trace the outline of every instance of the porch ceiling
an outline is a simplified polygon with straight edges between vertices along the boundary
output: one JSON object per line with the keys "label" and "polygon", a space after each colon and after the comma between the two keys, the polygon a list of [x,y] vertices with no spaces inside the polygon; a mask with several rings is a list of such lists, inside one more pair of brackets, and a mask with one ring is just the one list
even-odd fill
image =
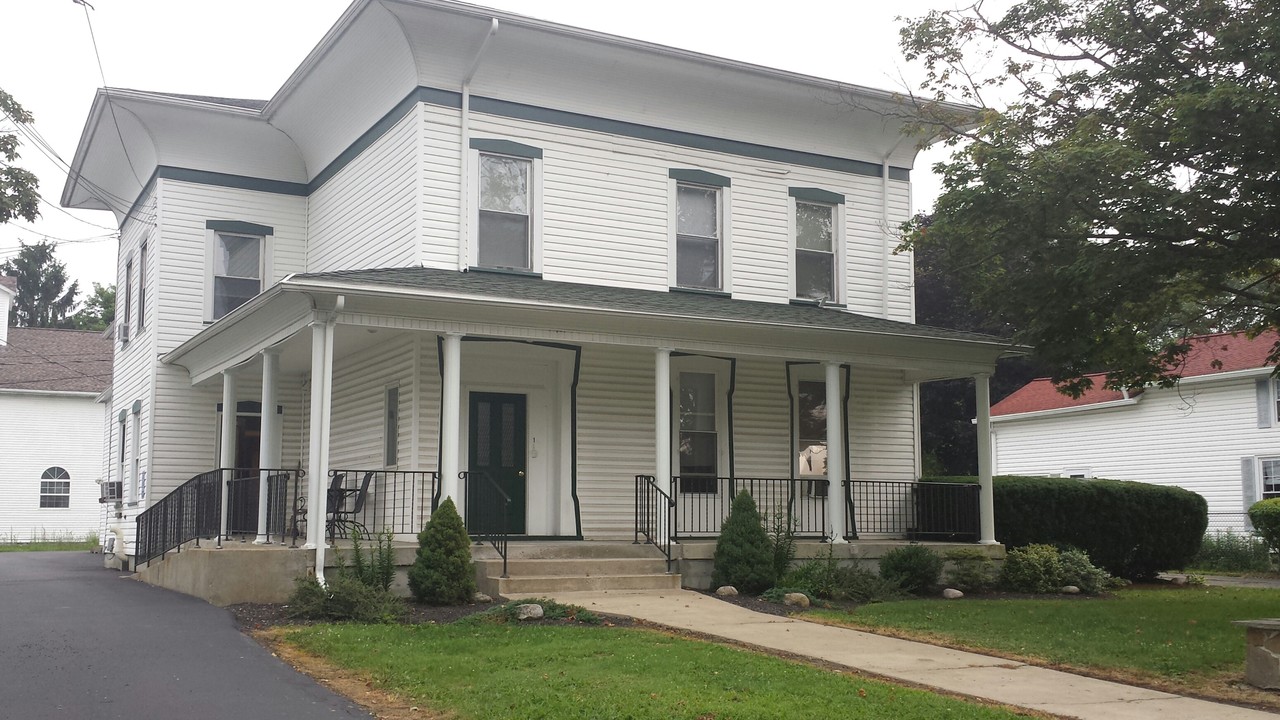
{"label": "porch ceiling", "polygon": [[311,318],[298,317],[302,308],[334,309],[338,295],[345,299],[337,323],[397,331],[456,332],[516,339],[615,344],[682,350],[843,362],[901,369],[909,382],[991,372],[998,357],[1024,351],[1003,338],[876,318],[834,308],[743,300],[699,293],[653,291],[543,280],[536,276],[480,271],[462,272],[424,268],[391,268],[293,275],[166,355],[165,362],[187,367],[195,383],[251,357],[265,345],[278,344],[293,358],[307,357],[309,334],[299,332]]}

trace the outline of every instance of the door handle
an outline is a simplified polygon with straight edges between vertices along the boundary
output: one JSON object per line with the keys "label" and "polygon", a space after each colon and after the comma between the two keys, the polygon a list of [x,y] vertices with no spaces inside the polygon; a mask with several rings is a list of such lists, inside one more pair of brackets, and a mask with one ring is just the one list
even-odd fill
{"label": "door handle", "polygon": [[525,476],[525,472],[523,471],[518,471],[517,475],[518,475],[519,478],[524,478]]}

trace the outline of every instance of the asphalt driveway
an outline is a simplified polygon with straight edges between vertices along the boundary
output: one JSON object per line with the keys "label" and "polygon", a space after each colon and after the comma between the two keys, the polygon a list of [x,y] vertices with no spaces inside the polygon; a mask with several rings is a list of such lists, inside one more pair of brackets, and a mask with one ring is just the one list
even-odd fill
{"label": "asphalt driveway", "polygon": [[143,584],[124,573],[102,569],[100,556],[80,552],[0,553],[0,717],[30,720],[90,720],[164,718],[191,720],[227,720],[339,718],[372,718],[359,707],[293,670],[239,631],[230,613],[203,601]]}

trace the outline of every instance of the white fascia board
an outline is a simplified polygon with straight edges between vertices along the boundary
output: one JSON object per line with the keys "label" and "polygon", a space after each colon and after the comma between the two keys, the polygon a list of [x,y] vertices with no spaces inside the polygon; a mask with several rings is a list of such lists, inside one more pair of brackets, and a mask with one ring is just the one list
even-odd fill
{"label": "white fascia board", "polygon": [[0,395],[44,396],[49,397],[86,398],[97,400],[100,396],[100,393],[89,391],[69,391],[47,390],[39,390],[8,388],[0,388]]}
{"label": "white fascia board", "polygon": [[991,422],[996,423],[1050,417],[1067,414],[1115,409],[1138,404],[1145,395],[1144,393],[1130,398],[1093,404],[1009,414],[1005,415],[991,416]]}

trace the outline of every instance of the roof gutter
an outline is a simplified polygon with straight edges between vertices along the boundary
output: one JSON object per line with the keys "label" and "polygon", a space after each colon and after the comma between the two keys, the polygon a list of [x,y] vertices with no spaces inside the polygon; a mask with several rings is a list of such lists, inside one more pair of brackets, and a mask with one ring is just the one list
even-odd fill
{"label": "roof gutter", "polygon": [[1035,419],[1089,411],[1114,409],[1138,404],[1145,395],[1144,393],[1117,400],[1092,404],[1008,414],[1002,415],[994,415],[990,418],[992,423],[996,423],[1028,419]]}

